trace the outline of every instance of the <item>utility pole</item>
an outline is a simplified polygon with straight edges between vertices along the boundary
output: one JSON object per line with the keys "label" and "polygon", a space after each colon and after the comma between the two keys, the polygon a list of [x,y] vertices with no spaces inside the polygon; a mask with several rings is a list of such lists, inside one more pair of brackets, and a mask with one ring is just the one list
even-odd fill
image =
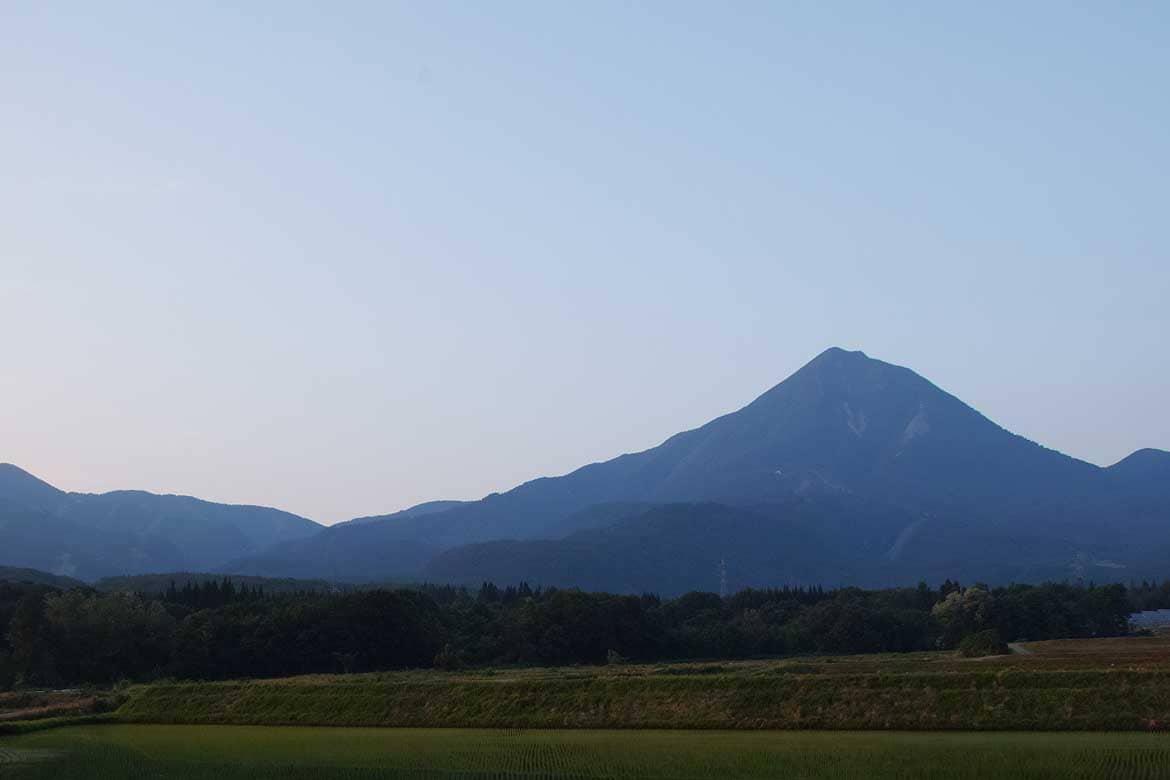
{"label": "utility pole", "polygon": [[725,557],[721,557],[720,566],[720,596],[723,600],[727,598],[727,578]]}

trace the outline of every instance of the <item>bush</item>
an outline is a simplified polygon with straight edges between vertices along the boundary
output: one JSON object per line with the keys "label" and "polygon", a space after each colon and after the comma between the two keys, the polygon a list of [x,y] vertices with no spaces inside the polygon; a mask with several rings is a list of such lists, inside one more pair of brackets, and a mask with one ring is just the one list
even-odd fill
{"label": "bush", "polygon": [[988,629],[964,637],[960,642],[958,648],[960,655],[964,657],[980,657],[1005,654],[1010,651],[996,629]]}
{"label": "bush", "polygon": [[435,657],[433,663],[434,667],[441,670],[453,671],[462,669],[464,665],[462,658],[457,653],[453,651],[451,644],[447,643],[444,647]]}

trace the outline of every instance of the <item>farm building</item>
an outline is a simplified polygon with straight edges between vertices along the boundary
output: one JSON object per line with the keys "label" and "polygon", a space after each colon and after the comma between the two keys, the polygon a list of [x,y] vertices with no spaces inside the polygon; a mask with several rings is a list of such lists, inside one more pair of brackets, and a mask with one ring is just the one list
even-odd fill
{"label": "farm building", "polygon": [[1161,631],[1170,630],[1170,609],[1160,609],[1138,612],[1134,613],[1130,615],[1129,620],[1130,624],[1136,629],[1142,630]]}

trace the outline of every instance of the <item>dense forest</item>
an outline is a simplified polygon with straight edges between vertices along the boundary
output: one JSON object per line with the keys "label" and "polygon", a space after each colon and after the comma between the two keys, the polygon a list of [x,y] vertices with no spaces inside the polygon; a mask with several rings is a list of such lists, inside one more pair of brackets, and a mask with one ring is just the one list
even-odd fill
{"label": "dense forest", "polygon": [[55,588],[47,585],[0,583],[0,687],[20,685],[53,686],[162,678],[211,679],[353,672],[405,668],[529,664],[565,665],[677,659],[726,659],[789,654],[889,652],[978,647],[993,651],[1010,640],[1117,635],[1126,631],[1130,611],[1170,605],[1170,585],[1104,586],[1053,584],[992,588],[947,582],[941,586],[878,590],[804,588],[742,591],[728,597],[698,591],[668,601],[653,595],[634,596],[484,584],[479,590],[438,586],[334,592],[270,592],[226,579],[173,586],[152,594]]}

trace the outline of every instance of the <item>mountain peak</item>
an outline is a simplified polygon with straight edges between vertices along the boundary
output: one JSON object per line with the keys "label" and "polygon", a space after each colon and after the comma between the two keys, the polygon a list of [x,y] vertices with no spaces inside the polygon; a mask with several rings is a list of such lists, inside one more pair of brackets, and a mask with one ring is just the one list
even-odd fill
{"label": "mountain peak", "polygon": [[1159,487],[1165,489],[1165,482],[1170,479],[1170,452],[1151,448],[1145,448],[1137,451],[1118,462],[1107,468],[1108,472],[1118,478],[1131,481],[1156,481],[1160,483]]}
{"label": "mountain peak", "polygon": [[24,475],[28,477],[32,477],[32,475],[14,464],[5,462],[0,462],[0,474],[15,474]]}
{"label": "mountain peak", "polygon": [[831,395],[842,400],[850,398],[860,393],[886,392],[896,387],[904,391],[911,389],[920,392],[933,387],[928,381],[909,369],[876,359],[859,350],[852,351],[837,347],[830,347],[818,355],[789,377],[765,393],[752,404],[767,405],[778,402],[787,405],[791,403],[794,394],[819,399]]}
{"label": "mountain peak", "polygon": [[841,363],[849,361],[859,362],[872,359],[862,350],[848,350],[837,346],[833,346],[828,348],[810,361],[808,365],[812,365],[820,363],[836,362]]}
{"label": "mountain peak", "polygon": [[865,376],[874,377],[887,375],[892,371],[918,376],[910,370],[872,357],[860,350],[848,350],[838,347],[831,347],[818,355],[791,376],[789,380],[799,377],[815,376],[820,377],[836,377],[857,379]]}

